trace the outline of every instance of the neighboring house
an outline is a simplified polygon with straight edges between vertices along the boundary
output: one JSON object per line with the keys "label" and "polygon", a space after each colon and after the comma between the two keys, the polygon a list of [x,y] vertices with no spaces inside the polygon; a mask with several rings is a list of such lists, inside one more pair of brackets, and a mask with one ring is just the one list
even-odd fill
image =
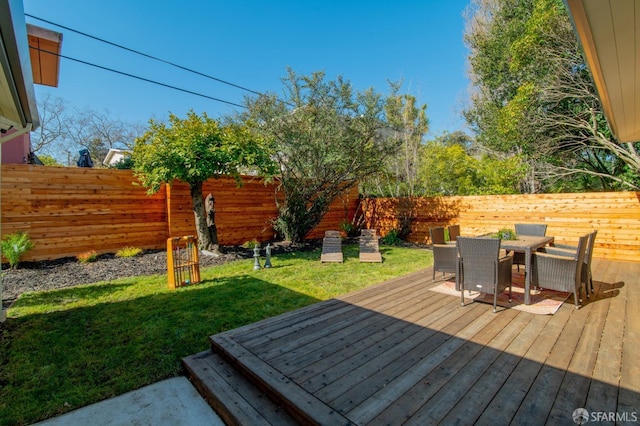
{"label": "neighboring house", "polygon": [[103,165],[107,167],[114,165],[118,163],[123,160],[130,155],[127,151],[119,149],[109,149],[108,153],[103,161]]}
{"label": "neighboring house", "polygon": [[[62,34],[32,25],[24,23],[24,16],[21,2],[12,0],[1,0],[0,13],[4,19],[0,22],[2,26],[3,40],[5,31],[17,30],[16,34],[23,44],[27,40],[26,52],[21,52],[22,72],[29,77],[31,88],[35,83],[54,87],[58,87],[59,75],[59,56],[62,40]],[[2,164],[15,163],[39,163],[32,151],[30,131],[20,131],[8,116],[2,128],[7,131],[2,137],[7,140],[1,144],[1,160]],[[13,24],[9,24],[6,18],[10,18],[10,12],[19,9],[22,14],[22,20],[19,24],[14,19]],[[12,98],[2,90],[3,102]],[[28,54],[28,61],[23,57]],[[4,112],[4,104],[0,109]],[[20,25],[25,28],[16,28]],[[11,68],[11,73],[15,72]]]}

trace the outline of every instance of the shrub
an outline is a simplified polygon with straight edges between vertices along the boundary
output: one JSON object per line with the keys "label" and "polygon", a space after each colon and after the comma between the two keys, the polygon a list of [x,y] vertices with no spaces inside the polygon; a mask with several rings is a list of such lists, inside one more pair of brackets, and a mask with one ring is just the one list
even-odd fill
{"label": "shrub", "polygon": [[381,239],[382,244],[389,245],[396,245],[400,244],[402,240],[400,237],[400,231],[394,228],[395,229],[392,229],[383,237]]}
{"label": "shrub", "polygon": [[341,231],[342,231],[343,235],[349,238],[352,238],[357,236],[360,230],[358,226],[355,225],[351,222],[346,220],[341,222],[339,226]]}
{"label": "shrub", "polygon": [[97,254],[95,250],[91,250],[84,252],[77,255],[77,259],[82,263],[86,263],[95,262],[97,259]]}
{"label": "shrub", "polygon": [[254,239],[250,241],[246,241],[245,243],[242,244],[242,248],[253,249],[260,246],[260,242],[256,239]]}
{"label": "shrub", "polygon": [[117,257],[127,258],[134,257],[141,253],[142,249],[135,247],[131,247],[130,245],[129,247],[125,247],[117,251],[115,255]]}
{"label": "shrub", "polygon": [[33,248],[33,244],[27,233],[20,231],[15,232],[15,233],[7,235],[2,239],[1,246],[2,255],[7,259],[11,268],[16,269],[21,258],[26,252]]}

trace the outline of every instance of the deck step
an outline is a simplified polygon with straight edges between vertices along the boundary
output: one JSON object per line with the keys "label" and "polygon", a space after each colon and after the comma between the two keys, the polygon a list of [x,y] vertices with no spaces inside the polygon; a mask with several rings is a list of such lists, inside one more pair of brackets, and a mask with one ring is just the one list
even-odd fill
{"label": "deck step", "polygon": [[304,389],[289,378],[265,362],[232,338],[230,333],[221,333],[210,337],[213,351],[219,354],[260,389],[264,390],[271,399],[275,401],[295,420],[301,424],[318,425],[352,426],[352,422],[315,396]]}
{"label": "deck step", "polygon": [[209,350],[183,358],[183,364],[191,381],[227,425],[297,425],[298,423],[281,408],[258,389],[219,355]]}

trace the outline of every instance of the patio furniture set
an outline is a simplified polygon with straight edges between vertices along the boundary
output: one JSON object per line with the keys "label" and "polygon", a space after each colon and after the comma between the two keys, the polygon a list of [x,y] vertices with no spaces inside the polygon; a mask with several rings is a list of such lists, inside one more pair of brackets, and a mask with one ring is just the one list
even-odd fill
{"label": "patio furniture set", "polygon": [[576,310],[580,307],[583,283],[587,299],[594,290],[591,271],[592,254],[597,230],[580,237],[576,246],[555,244],[554,237],[546,236],[547,224],[515,224],[516,238],[513,240],[502,240],[487,234],[476,237],[461,237],[459,225],[449,226],[449,241],[445,241],[445,231],[443,227],[430,228],[434,260],[433,275],[434,283],[436,272],[456,274],[456,288],[461,294],[461,302],[464,307],[464,290],[480,292],[493,295],[493,311],[496,312],[498,295],[509,289],[509,302],[511,302],[512,286],[512,269],[514,264],[524,266],[524,304],[531,305],[531,287],[549,289],[573,294]]}

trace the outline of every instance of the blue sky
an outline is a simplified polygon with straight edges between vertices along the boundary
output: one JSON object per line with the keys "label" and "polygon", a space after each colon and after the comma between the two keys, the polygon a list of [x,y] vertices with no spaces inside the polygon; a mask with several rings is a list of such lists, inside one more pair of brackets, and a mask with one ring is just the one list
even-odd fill
{"label": "blue sky", "polygon": [[[323,1],[184,1],[112,0],[108,1],[78,0],[24,0],[24,12],[260,92],[280,92],[287,66],[304,75],[322,69],[330,79],[342,74],[359,91],[371,87],[382,93],[388,93],[387,80],[404,80],[403,92],[416,96],[420,104],[426,103],[431,126],[430,136],[465,128],[460,112],[467,99],[466,50],[463,41],[464,21],[463,14],[469,0]],[[81,109],[108,110],[113,118],[130,122],[147,122],[150,118],[165,119],[169,112],[182,116],[190,109],[216,117],[233,112],[236,107],[165,88],[62,59],[59,88],[36,87],[37,98],[49,93],[66,100],[70,106]],[[126,52],[27,16],[27,22],[63,33],[62,54],[67,56],[240,104],[247,92]]]}

